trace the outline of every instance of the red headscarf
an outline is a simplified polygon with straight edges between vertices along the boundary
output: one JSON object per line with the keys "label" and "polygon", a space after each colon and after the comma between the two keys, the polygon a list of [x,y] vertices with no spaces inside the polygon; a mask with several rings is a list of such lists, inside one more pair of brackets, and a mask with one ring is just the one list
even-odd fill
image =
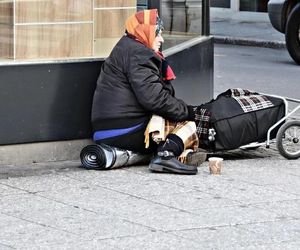
{"label": "red headscarf", "polygon": [[146,10],[140,11],[134,14],[127,19],[125,23],[125,27],[128,33],[133,36],[139,41],[148,47],[152,49],[152,45],[154,41],[155,37],[156,23],[158,14],[157,9],[149,9],[151,10]]}
{"label": "red headscarf", "polygon": [[[150,9],[146,10],[140,11],[134,14],[127,19],[125,23],[125,27],[127,31],[127,33],[146,46],[151,49],[156,36],[156,27],[157,23],[158,13],[157,9]],[[162,59],[163,63],[163,72],[162,72],[164,80],[172,80],[176,78],[175,74],[171,68],[168,64],[161,52],[157,52],[157,55]]]}

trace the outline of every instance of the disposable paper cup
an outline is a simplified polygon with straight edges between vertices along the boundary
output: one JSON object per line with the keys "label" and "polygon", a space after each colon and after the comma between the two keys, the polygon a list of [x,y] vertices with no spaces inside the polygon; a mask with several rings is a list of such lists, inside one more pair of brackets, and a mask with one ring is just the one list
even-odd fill
{"label": "disposable paper cup", "polygon": [[209,166],[210,174],[216,174],[214,175],[221,174],[222,165],[223,161],[223,158],[215,157],[211,157],[207,160],[209,161]]}

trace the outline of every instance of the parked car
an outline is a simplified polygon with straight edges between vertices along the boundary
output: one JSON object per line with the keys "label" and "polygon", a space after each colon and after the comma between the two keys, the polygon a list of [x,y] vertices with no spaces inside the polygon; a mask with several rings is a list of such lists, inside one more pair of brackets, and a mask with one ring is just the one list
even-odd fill
{"label": "parked car", "polygon": [[300,64],[300,0],[270,0],[268,3],[268,12],[271,23],[276,30],[285,34],[286,46],[290,55],[296,63]]}

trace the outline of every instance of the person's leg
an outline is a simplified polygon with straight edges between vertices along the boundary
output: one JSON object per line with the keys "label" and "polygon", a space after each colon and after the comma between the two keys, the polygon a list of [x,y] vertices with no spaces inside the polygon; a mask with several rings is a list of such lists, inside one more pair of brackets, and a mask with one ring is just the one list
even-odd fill
{"label": "person's leg", "polygon": [[99,140],[94,142],[98,144],[105,144],[114,147],[126,150],[129,150],[138,153],[145,154],[149,154],[155,152],[157,148],[157,144],[152,141],[150,141],[150,145],[147,149],[145,148],[144,137],[144,133],[145,127],[142,127],[142,128],[138,130],[131,133],[113,137]]}
{"label": "person's leg", "polygon": [[149,166],[150,170],[158,172],[168,172],[184,174],[197,174],[197,167],[184,164],[177,159],[181,155],[185,149],[190,148],[195,149],[198,145],[198,139],[196,135],[196,127],[194,122],[182,122],[175,125],[167,121],[165,129],[167,135],[165,141],[159,145],[157,152],[157,156],[151,162]]}
{"label": "person's leg", "polygon": [[198,128],[196,127],[194,122],[182,122],[177,124],[177,125],[174,129],[171,134],[174,134],[181,138],[182,141],[184,145],[184,150],[178,158],[181,162],[188,165],[199,166],[206,160],[207,154],[201,150],[199,149],[200,139],[198,136],[197,131],[198,133]]}
{"label": "person's leg", "polygon": [[[157,146],[156,145],[151,143],[149,148],[145,149],[143,138],[143,131],[137,131],[130,134],[123,135],[109,138],[97,141],[95,142],[98,144],[105,144],[110,146],[119,148],[136,152],[143,154],[152,153],[150,152],[155,152]],[[152,147],[154,146],[155,148]]]}

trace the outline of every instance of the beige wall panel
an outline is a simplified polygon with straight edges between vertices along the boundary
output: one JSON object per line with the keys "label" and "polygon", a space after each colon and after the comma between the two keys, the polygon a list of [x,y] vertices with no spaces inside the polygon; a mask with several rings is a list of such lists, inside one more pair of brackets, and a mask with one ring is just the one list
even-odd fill
{"label": "beige wall panel", "polygon": [[4,24],[0,24],[0,59],[7,58],[13,58],[13,27],[12,25]]}
{"label": "beige wall panel", "polygon": [[95,0],[95,6],[96,8],[109,7],[136,7],[137,3],[137,0]]}
{"label": "beige wall panel", "polygon": [[12,24],[13,22],[13,1],[2,1],[0,0],[0,23],[5,24]]}
{"label": "beige wall panel", "polygon": [[117,10],[119,9],[115,10],[95,10],[95,38],[113,38],[120,37],[124,34],[125,30],[124,25],[125,21],[128,17],[136,12],[136,10],[134,9],[123,9]]}
{"label": "beige wall panel", "polygon": [[28,23],[32,22],[36,23],[43,22],[54,22],[77,21],[92,21],[93,1],[94,0],[33,0],[16,0],[16,23]]}
{"label": "beige wall panel", "polygon": [[121,38],[99,38],[94,40],[94,56],[98,57],[102,57],[103,58],[108,57],[111,51],[116,44],[119,40]]}
{"label": "beige wall panel", "polygon": [[71,25],[39,25],[17,26],[16,29],[16,59],[40,59],[46,58],[50,59],[70,57],[83,57],[92,56],[92,41],[93,31],[92,24],[75,24]]}

